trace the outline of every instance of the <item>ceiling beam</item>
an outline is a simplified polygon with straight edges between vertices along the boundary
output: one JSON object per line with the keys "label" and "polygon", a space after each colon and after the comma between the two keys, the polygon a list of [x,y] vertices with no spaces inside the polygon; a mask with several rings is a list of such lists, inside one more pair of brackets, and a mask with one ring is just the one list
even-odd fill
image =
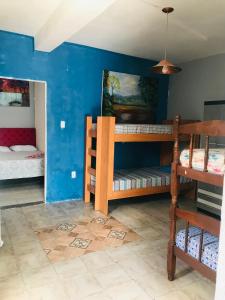
{"label": "ceiling beam", "polygon": [[105,11],[109,6],[113,4],[116,0],[65,0],[61,2],[61,3],[53,13],[48,20],[35,36],[34,38],[35,46],[35,50],[49,52],[51,51],[66,41],[73,35],[79,31],[94,19]]}

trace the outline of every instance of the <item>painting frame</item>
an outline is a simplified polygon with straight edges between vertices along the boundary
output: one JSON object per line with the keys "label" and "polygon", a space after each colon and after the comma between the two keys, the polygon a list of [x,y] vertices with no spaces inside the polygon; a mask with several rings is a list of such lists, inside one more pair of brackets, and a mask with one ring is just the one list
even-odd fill
{"label": "painting frame", "polygon": [[13,79],[0,77],[0,107],[30,107],[30,86],[29,81],[23,80]]}
{"label": "painting frame", "polygon": [[156,120],[156,113],[159,100],[159,83],[158,78],[112,71],[106,69],[103,70],[102,83],[102,95],[101,112],[102,116],[116,116],[116,123],[142,123],[153,124]]}

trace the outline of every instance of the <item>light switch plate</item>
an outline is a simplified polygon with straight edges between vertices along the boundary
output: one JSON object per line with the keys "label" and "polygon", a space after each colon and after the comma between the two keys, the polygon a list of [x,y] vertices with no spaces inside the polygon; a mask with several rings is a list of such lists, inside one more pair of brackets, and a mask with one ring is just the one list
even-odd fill
{"label": "light switch plate", "polygon": [[74,179],[76,178],[76,171],[71,171],[71,178]]}
{"label": "light switch plate", "polygon": [[66,125],[66,122],[62,120],[61,119],[60,125],[61,129],[64,129]]}

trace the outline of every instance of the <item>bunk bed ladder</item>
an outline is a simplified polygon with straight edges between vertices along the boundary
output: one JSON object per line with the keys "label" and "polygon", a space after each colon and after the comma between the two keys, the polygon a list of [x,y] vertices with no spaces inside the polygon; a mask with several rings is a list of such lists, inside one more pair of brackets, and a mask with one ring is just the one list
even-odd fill
{"label": "bunk bed ladder", "polygon": [[92,127],[92,117],[90,116],[89,115],[86,119],[86,141],[85,160],[85,184],[84,199],[86,204],[90,203],[90,192],[93,193],[95,193],[95,189],[92,185],[91,187],[91,175],[97,176],[96,175],[96,170],[91,167],[91,163],[92,157],[96,157],[96,150],[93,150],[92,147],[92,138],[95,138],[96,136],[96,130],[93,130]]}

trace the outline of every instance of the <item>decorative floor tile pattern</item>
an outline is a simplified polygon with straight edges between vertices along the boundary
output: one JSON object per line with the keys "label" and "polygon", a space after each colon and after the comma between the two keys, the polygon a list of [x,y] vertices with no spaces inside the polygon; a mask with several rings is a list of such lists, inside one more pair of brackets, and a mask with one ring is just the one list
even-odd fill
{"label": "decorative floor tile pattern", "polygon": [[100,217],[87,218],[76,223],[64,223],[46,228],[35,230],[35,232],[46,254],[51,262],[55,262],[72,258],[94,252],[104,250],[108,248],[121,246],[126,243],[135,241],[140,239],[140,236],[135,232],[112,217]]}
{"label": "decorative floor tile pattern", "polygon": [[77,226],[75,224],[71,224],[65,223],[66,224],[61,224],[56,228],[57,230],[66,231],[71,231]]}

